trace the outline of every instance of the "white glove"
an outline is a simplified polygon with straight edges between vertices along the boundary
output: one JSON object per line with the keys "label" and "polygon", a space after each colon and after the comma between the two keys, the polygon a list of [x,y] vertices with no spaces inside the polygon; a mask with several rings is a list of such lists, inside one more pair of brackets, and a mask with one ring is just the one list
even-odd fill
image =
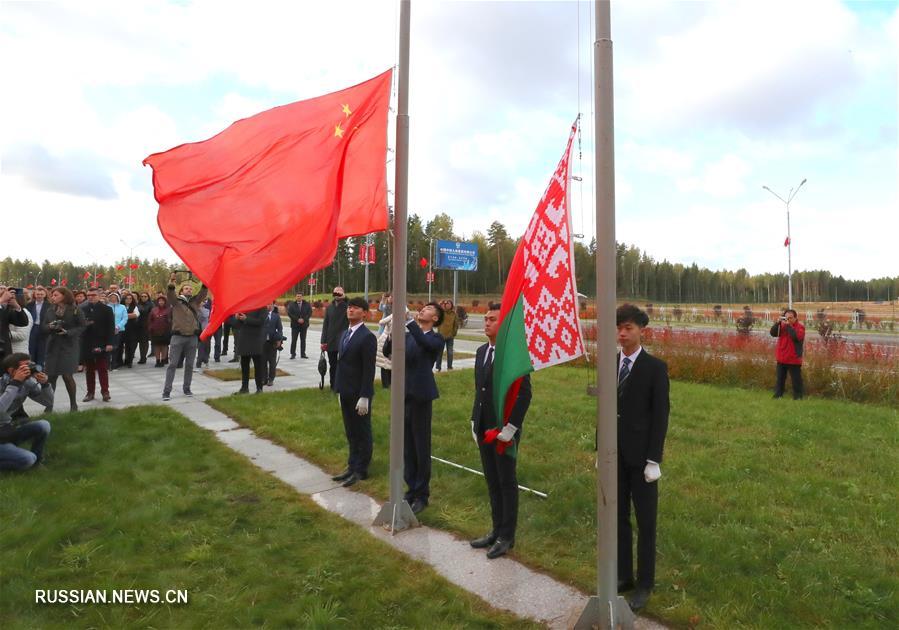
{"label": "white glove", "polygon": [[657,481],[661,476],[661,472],[659,464],[651,461],[647,461],[647,464],[644,469],[644,478],[647,483],[652,483]]}
{"label": "white glove", "polygon": [[478,439],[477,434],[475,428],[475,422],[471,420],[471,433],[474,441],[477,446],[478,444]]}
{"label": "white glove", "polygon": [[357,403],[355,408],[358,415],[363,416],[369,413],[369,399],[364,397],[360,397]]}
{"label": "white glove", "polygon": [[519,428],[511,424],[507,423],[503,428],[501,432],[497,436],[497,440],[504,442],[510,442]]}

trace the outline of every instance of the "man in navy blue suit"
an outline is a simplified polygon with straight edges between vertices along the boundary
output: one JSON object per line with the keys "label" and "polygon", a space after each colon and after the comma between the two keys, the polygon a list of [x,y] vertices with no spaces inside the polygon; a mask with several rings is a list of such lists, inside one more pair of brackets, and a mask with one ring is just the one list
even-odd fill
{"label": "man in navy blue suit", "polygon": [[[646,604],[654,587],[658,498],[658,482],[669,417],[669,382],[667,366],[663,361],[650,355],[641,347],[641,335],[649,320],[645,312],[633,305],[625,304],[616,310],[617,337],[621,350],[618,356],[617,418],[618,434],[618,592],[636,589],[628,602],[634,611],[642,609]],[[631,511],[632,503],[637,522],[637,581],[634,575]]]}
{"label": "man in navy blue suit", "polygon": [[[405,361],[404,460],[404,479],[408,487],[404,499],[410,503],[413,513],[419,513],[428,505],[430,492],[429,485],[431,474],[431,439],[432,403],[439,395],[433,373],[433,367],[444,346],[444,338],[435,330],[443,321],[444,313],[442,307],[434,301],[424,306],[417,315],[417,322],[412,318],[406,323],[405,348],[406,352]],[[383,348],[384,356],[389,358],[392,353],[392,340],[388,338]]]}
{"label": "man in navy blue suit", "polygon": [[346,314],[349,326],[339,339],[337,348],[333,348],[337,355],[337,368],[335,378],[335,390],[339,398],[348,446],[347,470],[331,478],[335,481],[340,481],[344,487],[348,487],[368,477],[368,469],[372,456],[373,444],[371,424],[371,402],[374,392],[373,386],[377,348],[377,341],[373,333],[365,327],[364,321],[368,313],[368,305],[365,299],[358,297],[348,300]]}

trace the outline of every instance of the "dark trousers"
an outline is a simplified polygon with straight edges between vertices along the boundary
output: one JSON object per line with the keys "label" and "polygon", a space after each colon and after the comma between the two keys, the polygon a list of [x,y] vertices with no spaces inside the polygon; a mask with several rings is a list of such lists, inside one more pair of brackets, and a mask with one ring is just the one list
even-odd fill
{"label": "dark trousers", "polygon": [[250,361],[252,360],[254,371],[254,378],[257,392],[263,389],[266,370],[261,355],[241,355],[240,358],[242,384],[241,388],[248,391],[249,381]]}
{"label": "dark trousers", "polygon": [[[39,332],[38,333],[30,336],[29,339],[29,353],[33,361],[42,368],[45,364],[47,343],[47,337]],[[34,327],[39,329],[39,322],[35,322]]]}
{"label": "dark trousers", "polygon": [[335,391],[335,384],[336,372],[338,360],[338,352],[329,350],[327,352],[329,368],[329,377],[330,387],[331,391]]}
{"label": "dark trousers", "polygon": [[107,354],[100,351],[100,353],[94,353],[86,357],[84,361],[85,369],[87,394],[93,396],[95,392],[96,383],[95,378],[95,373],[100,381],[101,394],[109,394]]}
{"label": "dark trousers", "polygon": [[276,375],[276,371],[278,352],[278,342],[266,341],[263,350],[263,362],[265,367],[266,381],[273,384]]}
{"label": "dark trousers", "polygon": [[222,340],[222,354],[227,354],[229,346],[229,339],[232,328],[230,324],[226,323],[223,325]]}
{"label": "dark trousers", "polygon": [[373,442],[371,422],[371,407],[365,416],[359,416],[355,408],[358,401],[358,397],[340,395],[340,404],[345,432],[348,445],[347,469],[363,477],[368,475],[368,469],[371,461],[373,449]]}
{"label": "dark trousers", "polygon": [[139,355],[140,357],[139,362],[144,363],[146,362],[149,346],[149,336],[147,330],[142,330],[138,336],[138,341]]}
{"label": "dark trousers", "polygon": [[424,401],[406,398],[405,402],[404,425],[404,480],[408,488],[405,495],[405,499],[410,502],[417,500],[421,500],[427,503],[430,492],[429,486],[431,474],[431,440],[432,404],[431,400]]}
{"label": "dark trousers", "polygon": [[[447,369],[453,369],[453,354],[454,338],[447,338],[444,343],[447,356]],[[440,371],[442,367],[442,362],[444,351],[442,348],[441,351],[437,358],[436,365],[437,370]]]}
{"label": "dark trousers", "polygon": [[290,350],[291,358],[295,357],[296,353],[297,339],[299,335],[300,341],[300,353],[302,357],[306,357],[306,339],[308,328],[308,326],[302,326],[298,327],[291,327],[291,345]]}
{"label": "dark trousers", "polygon": [[646,483],[644,476],[644,465],[628,466],[619,459],[618,472],[618,580],[630,581],[634,579],[633,554],[633,536],[630,516],[632,502],[637,523],[637,585],[651,590],[654,586],[656,543],[656,530],[658,499],[658,482]]}
{"label": "dark trousers", "polygon": [[493,534],[499,538],[514,541],[517,524],[518,502],[519,497],[516,471],[517,459],[504,454],[499,456],[494,444],[486,444],[479,442],[479,452],[490,499]]}
{"label": "dark trousers", "polygon": [[782,397],[784,393],[787,373],[789,373],[791,379],[794,399],[801,399],[804,395],[803,381],[801,371],[801,365],[777,363],[776,368],[776,376],[775,397]]}
{"label": "dark trousers", "polygon": [[380,372],[382,387],[386,389],[389,389],[391,385],[391,370],[384,368],[380,368]]}
{"label": "dark trousers", "polygon": [[112,349],[108,355],[107,360],[108,369],[114,370],[120,367],[123,363],[124,346],[123,342],[124,332],[118,332],[113,335],[111,343]]}
{"label": "dark trousers", "polygon": [[196,367],[200,368],[204,362],[208,364],[211,348],[212,338],[208,338],[204,341],[198,339],[197,355],[196,360]]}
{"label": "dark trousers", "polygon": [[124,334],[124,342],[125,348],[124,365],[131,366],[133,363],[134,356],[138,345],[138,336],[137,331],[132,332],[127,330]]}
{"label": "dark trousers", "polygon": [[[213,356],[215,361],[218,362],[220,359],[222,352],[221,342],[222,338],[222,327],[219,327],[212,336],[213,344]],[[207,356],[207,364],[208,362],[208,354]]]}

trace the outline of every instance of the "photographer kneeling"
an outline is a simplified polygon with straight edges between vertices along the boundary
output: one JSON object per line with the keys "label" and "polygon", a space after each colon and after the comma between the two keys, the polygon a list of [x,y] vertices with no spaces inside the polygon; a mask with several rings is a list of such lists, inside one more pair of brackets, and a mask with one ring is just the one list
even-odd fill
{"label": "photographer kneeling", "polygon": [[[18,424],[13,422],[10,413],[19,408],[27,396],[46,407],[53,404],[54,393],[46,374],[37,371],[28,354],[15,353],[4,358],[0,366],[4,372],[0,376],[0,470],[25,470],[41,462],[44,444],[51,429],[50,423],[45,420],[39,420]],[[31,441],[31,451],[18,447],[18,444]]]}

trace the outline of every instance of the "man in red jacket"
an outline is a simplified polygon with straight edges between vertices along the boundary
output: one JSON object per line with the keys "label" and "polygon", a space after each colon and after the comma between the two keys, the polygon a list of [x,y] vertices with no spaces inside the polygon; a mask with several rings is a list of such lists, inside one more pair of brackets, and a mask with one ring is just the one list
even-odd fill
{"label": "man in red jacket", "polygon": [[801,371],[805,333],[804,325],[798,321],[797,311],[788,308],[770,330],[771,336],[777,337],[776,350],[776,382],[774,398],[781,398],[784,393],[787,372],[789,371],[793,388],[793,396],[794,400],[802,399],[804,392]]}

